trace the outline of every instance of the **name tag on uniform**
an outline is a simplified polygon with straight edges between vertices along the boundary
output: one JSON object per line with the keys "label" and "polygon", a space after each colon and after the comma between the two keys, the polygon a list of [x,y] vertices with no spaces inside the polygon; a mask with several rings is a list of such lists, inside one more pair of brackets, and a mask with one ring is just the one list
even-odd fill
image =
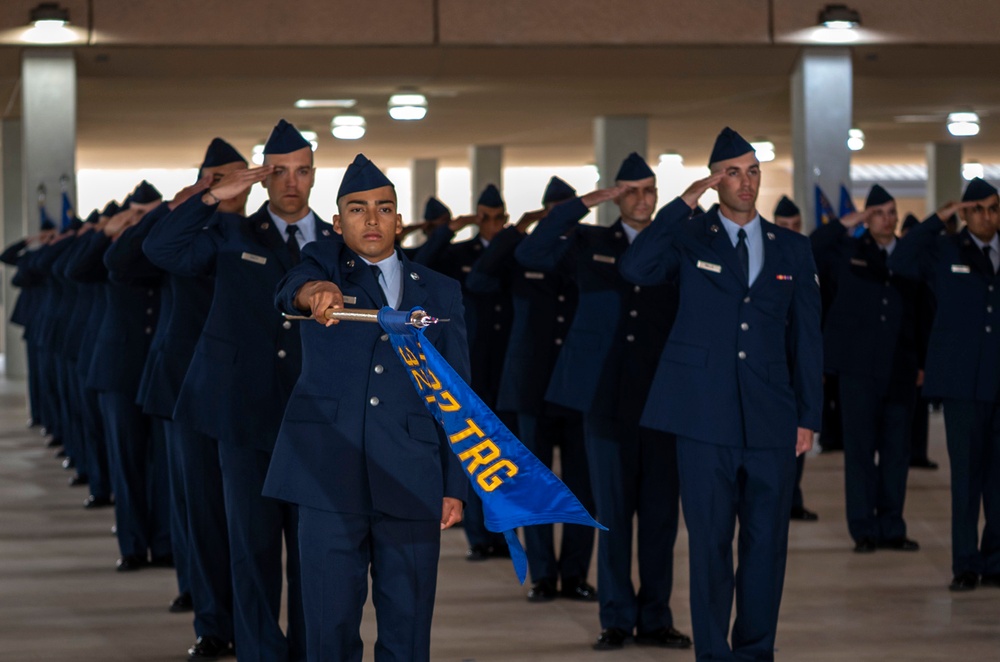
{"label": "name tag on uniform", "polygon": [[261,256],[246,252],[242,252],[241,259],[247,261],[262,265],[266,264],[268,258]]}
{"label": "name tag on uniform", "polygon": [[713,272],[714,273],[721,273],[722,269],[721,265],[720,265],[700,260],[696,264],[697,268]]}
{"label": "name tag on uniform", "polygon": [[542,272],[524,271],[524,276],[526,279],[541,280],[545,279],[545,274]]}
{"label": "name tag on uniform", "polygon": [[615,264],[616,260],[614,256],[595,254],[591,257],[594,261],[608,264]]}
{"label": "name tag on uniform", "polygon": [[470,273],[472,270],[472,266],[468,265],[463,265],[460,270],[464,273]]}
{"label": "name tag on uniform", "polygon": [[971,270],[970,266],[961,264],[952,264],[951,267],[951,272],[958,274],[970,274]]}
{"label": "name tag on uniform", "polygon": [[355,296],[343,295],[343,300],[345,304],[355,304],[357,303],[357,299]]}
{"label": "name tag on uniform", "polygon": [[850,264],[854,266],[867,267],[868,263],[866,260],[854,258],[850,258]]}
{"label": "name tag on uniform", "polygon": [[792,281],[793,279],[793,275],[787,274],[778,274],[777,276],[776,274],[776,279],[780,281]]}

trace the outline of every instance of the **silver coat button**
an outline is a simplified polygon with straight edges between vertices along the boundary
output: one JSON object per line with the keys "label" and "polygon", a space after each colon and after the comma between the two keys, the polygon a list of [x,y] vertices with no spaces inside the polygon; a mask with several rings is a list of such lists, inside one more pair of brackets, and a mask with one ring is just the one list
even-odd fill
{"label": "silver coat button", "polygon": [[742,322],[740,326],[741,330],[745,331],[749,330],[749,324],[745,322]]}
{"label": "silver coat button", "polygon": [[641,291],[641,287],[637,285],[635,286],[634,287],[634,291],[635,293],[639,293]]}
{"label": "silver coat button", "polygon": [[381,365],[376,365],[374,368],[374,372],[379,375],[383,373],[385,368]]}
{"label": "silver coat button", "polygon": [[369,401],[371,406],[378,406],[380,402],[379,398],[377,397],[371,397]]}
{"label": "silver coat button", "polygon": [[501,329],[501,325],[499,324],[494,324],[493,326],[494,330],[500,331],[499,330]]}
{"label": "silver coat button", "polygon": [[991,313],[993,312],[993,308],[991,305],[987,305],[986,310],[987,313]]}
{"label": "silver coat button", "polygon": [[560,295],[557,296],[557,300],[560,302],[565,302],[565,296],[560,294]]}
{"label": "silver coat button", "polygon": [[151,289],[148,289],[147,291],[147,295],[149,296],[153,296],[155,294],[155,290]]}
{"label": "silver coat button", "polygon": [[152,334],[153,330],[152,327],[146,327],[145,330],[144,330],[147,335]]}
{"label": "silver coat button", "polygon": [[886,317],[885,315],[881,315],[880,318],[881,321],[884,322],[885,322],[887,318]]}
{"label": "silver coat button", "polygon": [[987,325],[985,328],[985,332],[987,333],[991,333],[992,330],[990,325]]}
{"label": "silver coat button", "polygon": [[748,296],[743,299],[744,304],[745,303],[749,303],[751,302],[751,298]]}
{"label": "silver coat button", "polygon": [[151,315],[154,313],[154,309],[152,308],[147,308],[146,313],[147,315]]}
{"label": "silver coat button", "polygon": [[287,354],[285,350],[282,349],[277,352],[277,356],[280,358],[284,358],[288,355]]}
{"label": "silver coat button", "polygon": [[292,324],[289,320],[285,320],[282,325],[283,328],[287,330],[292,328]]}
{"label": "silver coat button", "polygon": [[555,341],[554,341],[557,346],[561,346],[563,343],[563,339],[561,338],[556,338]]}
{"label": "silver coat button", "polygon": [[637,310],[633,310],[635,309],[629,311],[629,316],[633,318],[635,318],[639,315],[638,314]]}
{"label": "silver coat button", "polygon": [[742,360],[746,359],[746,355],[745,351],[739,351],[738,353],[738,357],[741,361]]}
{"label": "silver coat button", "polygon": [[383,334],[380,336],[380,340],[384,342],[384,341],[388,341],[389,337],[388,334]]}
{"label": "silver coat button", "polygon": [[635,341],[635,337],[633,334],[629,334],[626,336],[626,340],[629,342],[633,342]]}
{"label": "silver coat button", "polygon": [[561,315],[558,315],[556,318],[557,323],[564,323],[565,321],[565,317]]}
{"label": "silver coat button", "polygon": [[888,305],[889,303],[889,302],[888,298],[883,298],[882,300],[882,304],[884,305]]}
{"label": "silver coat button", "polygon": [[502,305],[498,304],[496,305],[495,306],[495,311],[497,312],[501,312],[503,308]]}

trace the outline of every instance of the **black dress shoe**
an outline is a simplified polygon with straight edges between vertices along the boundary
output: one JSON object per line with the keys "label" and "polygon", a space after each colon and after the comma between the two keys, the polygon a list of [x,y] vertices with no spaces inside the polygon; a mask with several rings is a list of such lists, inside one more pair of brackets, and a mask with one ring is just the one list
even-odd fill
{"label": "black dress shoe", "polygon": [[527,594],[527,601],[535,603],[553,601],[557,597],[556,583],[554,579],[545,578],[535,583]]}
{"label": "black dress shoe", "polygon": [[65,470],[70,470],[75,468],[75,463],[71,457],[64,457],[61,467]]}
{"label": "black dress shoe", "polygon": [[939,469],[939,464],[927,458],[912,458],[908,467],[929,470],[935,470]]}
{"label": "black dress shoe", "polygon": [[84,509],[95,509],[112,506],[114,505],[114,501],[109,497],[99,497],[91,495],[84,501]]}
{"label": "black dress shoe", "polygon": [[54,437],[49,439],[45,446],[48,448],[55,448],[60,447],[64,444],[61,439]]}
{"label": "black dress shoe", "polygon": [[560,595],[564,598],[585,602],[596,602],[598,599],[597,589],[582,579],[564,580]]}
{"label": "black dress shoe", "polygon": [[672,627],[664,627],[653,631],[645,633],[637,633],[635,640],[636,644],[642,646],[653,646],[676,649],[686,649],[691,647],[692,643],[692,639]]}
{"label": "black dress shoe", "polygon": [[193,601],[190,592],[186,592],[178,595],[171,603],[168,609],[169,612],[174,613],[181,613],[193,611]]}
{"label": "black dress shoe", "polygon": [[956,592],[965,592],[974,590],[979,582],[979,578],[977,574],[971,571],[967,571],[955,576],[949,586],[949,590]]}
{"label": "black dress shoe", "polygon": [[129,572],[138,570],[147,565],[146,559],[137,555],[127,555],[120,558],[117,562],[117,572]]}
{"label": "black dress shoe", "polygon": [[878,547],[882,549],[887,549],[897,551],[912,552],[919,551],[920,547],[916,541],[903,537],[878,542]]}
{"label": "black dress shoe", "polygon": [[489,556],[492,558],[511,558],[510,550],[506,543],[501,543],[501,544],[489,546]]}
{"label": "black dress shoe", "polygon": [[801,508],[795,508],[793,507],[790,514],[790,519],[800,521],[818,521],[818,514],[803,507]]}
{"label": "black dress shoe", "polygon": [[173,568],[175,567],[173,554],[167,554],[160,556],[153,556],[149,564],[151,567],[164,568]]}
{"label": "black dress shoe", "polygon": [[608,628],[603,630],[597,640],[593,645],[593,650],[619,650],[623,648],[631,635],[622,629],[616,628]]}
{"label": "black dress shoe", "polygon": [[67,456],[65,449],[60,446],[58,452],[57,450],[55,454],[54,452],[54,457],[58,459],[62,458],[66,458]]}
{"label": "black dress shoe", "polygon": [[856,553],[872,553],[876,551],[877,547],[875,540],[870,538],[864,538],[857,541],[853,551]]}
{"label": "black dress shoe", "polygon": [[70,487],[74,487],[86,485],[89,483],[89,479],[86,475],[82,475],[79,473],[77,473],[69,479],[68,484]]}
{"label": "black dress shoe", "polygon": [[1000,574],[991,574],[989,575],[983,575],[980,581],[980,585],[985,587],[1000,588]]}
{"label": "black dress shoe", "polygon": [[203,660],[214,660],[234,654],[234,649],[227,643],[215,637],[209,636],[198,637],[196,642],[188,651],[188,660],[192,662]]}
{"label": "black dress shoe", "polygon": [[482,561],[486,560],[490,557],[489,546],[478,544],[470,547],[467,552],[466,560],[471,561]]}

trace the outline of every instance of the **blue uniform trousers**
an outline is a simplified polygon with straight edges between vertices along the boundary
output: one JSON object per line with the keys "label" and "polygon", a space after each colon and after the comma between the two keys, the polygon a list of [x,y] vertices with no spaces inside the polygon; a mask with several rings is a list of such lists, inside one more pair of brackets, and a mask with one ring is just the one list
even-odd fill
{"label": "blue uniform trousers", "polygon": [[39,372],[40,368],[37,348],[32,341],[25,339],[25,345],[27,361],[28,379],[28,387],[29,407],[32,424],[43,424],[41,385]]}
{"label": "blue uniform trousers", "polygon": [[[676,539],[679,513],[678,471],[675,436],[608,417],[584,414],[584,432],[587,456],[598,519],[609,531],[599,531],[598,560],[598,586],[601,627],[645,633],[673,625],[669,601],[672,591],[674,543]],[[640,585],[637,593],[633,585],[631,568],[633,531],[633,519],[638,515],[637,552]]]}
{"label": "blue uniform trousers", "polygon": [[39,375],[42,397],[41,401],[42,421],[48,433],[57,439],[61,439],[62,430],[60,425],[59,408],[56,399],[58,392],[58,378],[55,363],[55,355],[50,349],[39,348],[38,353]]}
{"label": "blue uniform trousers", "polygon": [[73,459],[78,473],[84,477],[87,473],[87,455],[84,447],[79,423],[76,419],[75,412],[76,389],[75,384],[75,365],[71,366],[70,361],[63,357],[57,357],[53,365],[55,370],[57,393],[56,415],[60,423],[61,437],[66,454]]}
{"label": "blue uniform trousers", "polygon": [[903,514],[910,455],[910,430],[913,402],[894,402],[883,397],[870,378],[841,374],[839,378],[844,450],[846,510],[849,532],[855,541],[866,539],[885,541],[901,538],[907,534]]}
{"label": "blue uniform trousers", "polygon": [[169,489],[166,477],[165,444],[161,434],[151,429],[149,418],[142,413],[131,395],[117,391],[101,391],[98,398],[108,445],[111,482],[114,493],[117,534],[121,554],[147,558],[147,551],[155,557],[165,557],[172,553],[169,522]]}
{"label": "blue uniform trousers", "polygon": [[191,555],[187,519],[187,507],[183,476],[182,450],[168,434],[167,426],[169,421],[161,417],[152,416],[151,424],[164,441],[167,469],[169,504],[169,526],[175,567],[178,583],[179,593],[190,593]]}
{"label": "blue uniform trousers", "polygon": [[328,512],[302,506],[300,510],[299,543],[303,574],[310,579],[303,587],[306,621],[308,659],[312,662],[358,662],[362,661],[363,645],[359,630],[367,594],[369,572],[378,627],[378,636],[374,649],[374,662],[421,662],[430,660],[430,636],[440,548],[440,522],[436,520],[403,520],[378,514],[370,515]]}
{"label": "blue uniform trousers", "polygon": [[[1000,575],[1000,404],[984,402],[944,399],[944,411],[947,445],[951,467],[953,571],[955,575],[966,572],[989,575]],[[985,515],[985,526],[980,540],[979,533],[980,502]]]}
{"label": "blue uniform trousers", "polygon": [[81,433],[85,440],[85,445],[87,452],[87,470],[91,495],[97,498],[109,498],[112,493],[110,470],[108,463],[108,451],[101,416],[97,391],[85,387],[78,374],[75,376],[80,412]]}
{"label": "blue uniform trousers", "polygon": [[[726,661],[765,661],[774,659],[774,641],[785,571],[791,496],[795,473],[795,448],[750,448],[716,445],[679,437],[677,447],[683,509],[689,537],[691,614],[697,660]],[[738,564],[734,575],[732,545],[737,520],[740,526],[738,541]],[[735,589],[736,619],[732,629],[731,649],[728,636]]]}
{"label": "blue uniform trousers", "polygon": [[[519,414],[518,421],[521,443],[548,467],[552,468],[554,447],[558,445],[560,452],[561,479],[589,512],[594,513],[595,509],[591,487],[581,419],[574,411],[566,416]],[[586,580],[594,547],[594,528],[564,523],[559,556],[555,552],[552,524],[524,527],[525,549],[532,581],[537,582],[543,579],[562,580],[565,587],[567,581]]]}
{"label": "blue uniform trousers", "polygon": [[796,462],[796,473],[795,482],[793,490],[792,509],[804,509],[804,499],[801,487],[801,483],[804,472],[805,458],[804,454],[797,457]]}
{"label": "blue uniform trousers", "polygon": [[233,591],[224,496],[217,441],[200,433],[180,422],[168,420],[164,422],[168,446],[172,446],[179,452],[179,466],[184,494],[185,518],[188,538],[190,591],[194,609],[194,629],[197,637],[210,636],[229,642],[233,640]]}
{"label": "blue uniform trousers", "polygon": [[[261,495],[271,456],[270,452],[220,441],[219,456],[228,528],[233,588],[235,642],[240,662],[282,662],[305,659],[305,631],[302,607],[302,586],[299,565],[297,506]],[[288,617],[287,639],[279,624],[282,588],[282,540],[287,547]]]}

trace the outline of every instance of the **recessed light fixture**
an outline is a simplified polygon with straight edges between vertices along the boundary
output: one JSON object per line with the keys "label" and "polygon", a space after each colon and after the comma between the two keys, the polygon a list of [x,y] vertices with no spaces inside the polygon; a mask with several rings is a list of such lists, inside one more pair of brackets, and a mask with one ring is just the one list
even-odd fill
{"label": "recessed light fixture", "polygon": [[77,40],[77,34],[71,29],[67,27],[70,22],[69,11],[56,3],[41,3],[29,12],[31,28],[23,33],[21,39],[26,42],[37,44],[60,44],[73,42]]}
{"label": "recessed light fixture", "polygon": [[683,165],[683,159],[682,155],[674,151],[666,152],[659,155],[659,163],[662,165]]}
{"label": "recessed light fixture", "polygon": [[295,108],[302,109],[329,108],[353,108],[357,102],[355,99],[299,99],[294,104]]}
{"label": "recessed light fixture", "polygon": [[426,115],[427,111],[427,102],[426,97],[422,94],[414,92],[405,92],[392,95],[389,100],[388,105],[388,113],[392,119],[402,121],[414,121],[423,119]]}
{"label": "recessed light fixture", "polygon": [[341,115],[333,118],[331,124],[331,133],[335,138],[343,140],[356,140],[361,138],[365,135],[366,129],[366,121],[362,116],[354,115]]}
{"label": "recessed light fixture", "polygon": [[262,165],[264,160],[264,153],[265,144],[261,143],[253,146],[252,151],[252,156],[251,161],[256,165]]}
{"label": "recessed light fixture", "polygon": [[751,142],[751,146],[754,148],[756,157],[760,163],[767,162],[775,160],[775,148],[773,142],[764,140]]}
{"label": "recessed light fixture", "polygon": [[301,130],[300,133],[310,144],[313,152],[318,148],[318,136],[317,132],[309,130]]}
{"label": "recessed light fixture", "polygon": [[849,129],[849,136],[847,140],[847,146],[852,151],[859,151],[863,149],[865,145],[865,135],[863,131],[856,128]]}
{"label": "recessed light fixture", "polygon": [[969,111],[963,112],[956,112],[948,114],[947,127],[950,134],[957,137],[968,137],[978,135],[980,128],[979,117],[977,113]]}
{"label": "recessed light fixture", "polygon": [[820,12],[818,18],[819,25],[828,29],[835,30],[850,30],[858,27],[861,23],[861,18],[859,12],[844,5],[838,4],[831,4],[826,6]]}
{"label": "recessed light fixture", "polygon": [[977,177],[982,178],[984,175],[984,167],[982,163],[976,162],[969,162],[962,165],[962,175],[965,180],[969,181]]}

